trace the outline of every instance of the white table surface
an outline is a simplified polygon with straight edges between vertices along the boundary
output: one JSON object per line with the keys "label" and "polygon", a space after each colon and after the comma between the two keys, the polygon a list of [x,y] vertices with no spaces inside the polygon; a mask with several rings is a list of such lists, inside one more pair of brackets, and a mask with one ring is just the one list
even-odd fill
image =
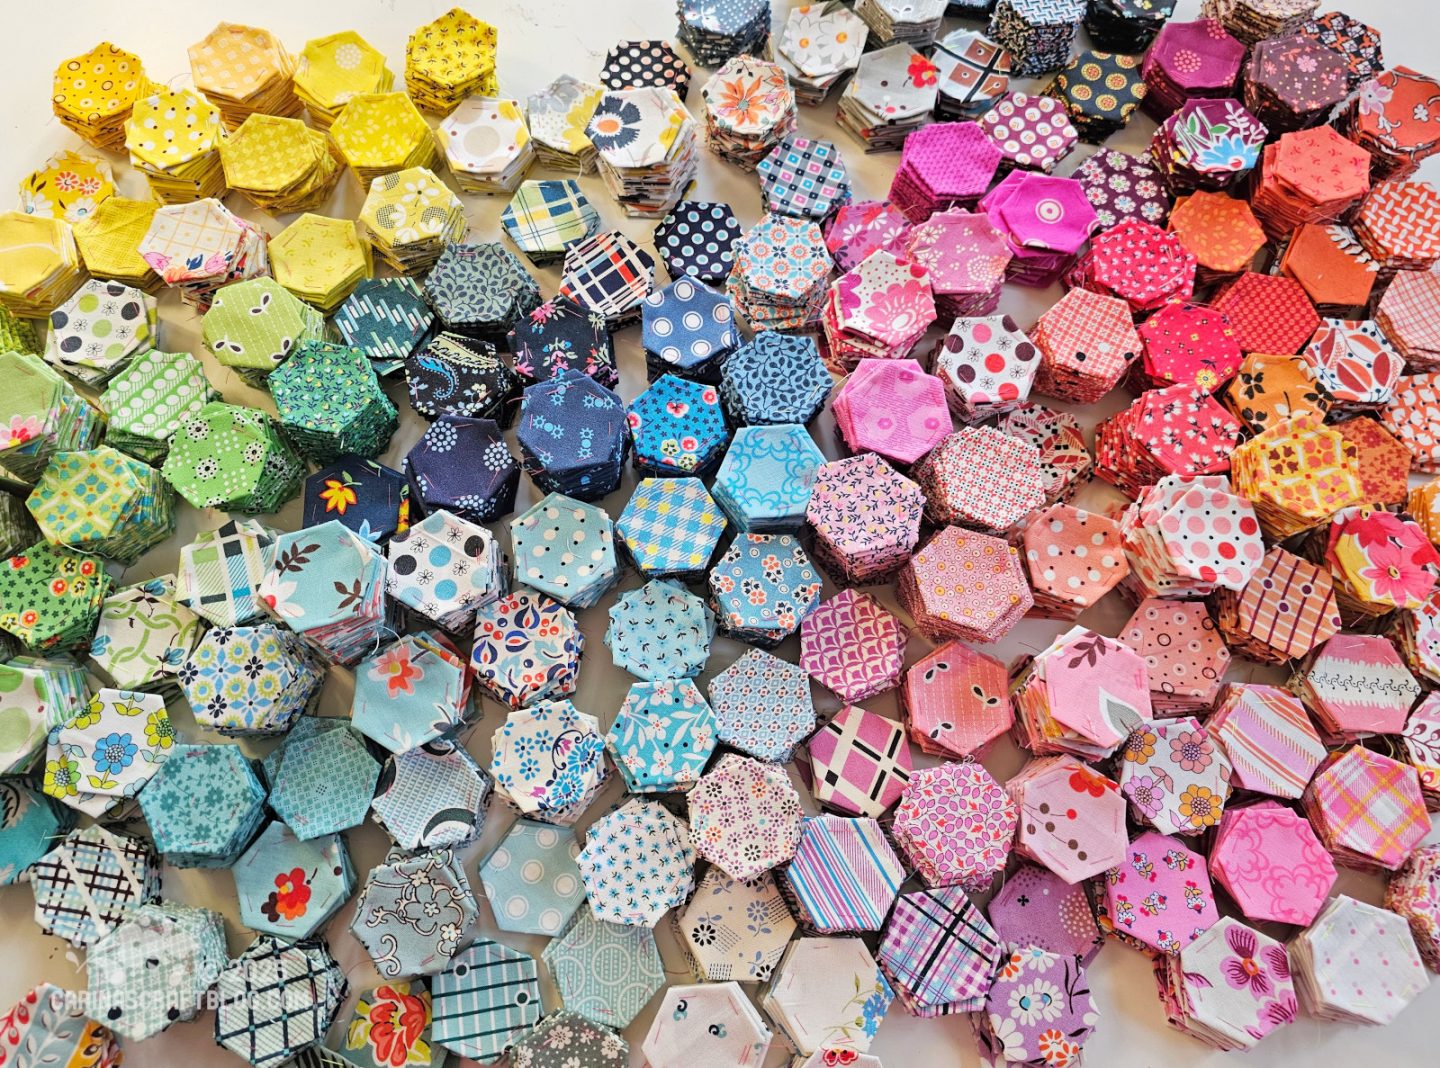
{"label": "white table surface", "polygon": [[[444,0],[253,0],[247,3],[68,0],[59,6],[7,4],[7,65],[0,114],[6,149],[0,162],[0,188],[11,187],[56,149],[85,147],[50,114],[50,76],[57,62],[106,38],[140,54],[152,79],[188,85],[187,48],[223,19],[268,27],[295,53],[307,39],[354,28],[386,55],[399,83],[407,34],[452,6]],[[563,72],[594,80],[608,48],[619,39],[673,38],[677,21],[670,0],[491,0],[468,8],[499,28],[499,74],[504,93],[522,99]],[[1156,996],[1148,958],[1118,943],[1101,952],[1089,975],[1102,1022],[1086,1049],[1087,1064],[1109,1068],[1185,1068],[1222,1063],[1226,1057],[1168,1028]],[[1268,1037],[1250,1062],[1283,1068],[1366,1060],[1392,1068],[1437,1064],[1440,984],[1434,985],[1388,1029],[1361,1028],[1305,1019]],[[41,979],[76,989],[85,986],[83,956],[32,923],[30,890],[21,884],[0,891],[0,1005],[8,1005]],[[918,1020],[895,1005],[871,1048],[891,1068],[941,1068],[979,1063],[968,1024],[962,1019]],[[1434,4],[1423,0],[1351,0],[1348,11],[1383,30],[1387,62],[1436,71]],[[612,594],[580,617],[589,640],[576,703],[608,728],[632,679],[612,663],[601,639]],[[146,1042],[127,1044],[127,1062],[139,1068],[241,1063],[215,1050],[209,1013]],[[884,197],[898,156],[868,156],[833,120],[837,90],[822,107],[800,110],[801,133],[833,140],[845,155],[857,199]],[[232,877],[226,873],[164,868],[164,896],[224,913],[232,952],[240,952],[252,936],[239,922]],[[199,342],[197,318],[170,293],[161,300],[163,348],[200,355],[225,399],[270,408],[270,399],[217,367]],[[756,179],[702,151],[697,199],[729,201],[746,227],[761,215]],[[545,939],[496,932],[475,867],[514,818],[495,803],[481,841],[463,851],[473,887],[482,898],[480,932],[538,956]],[[177,533],[118,578],[127,583],[173,570],[177,548],[224,517],[183,507]],[[325,929],[332,949],[348,972],[353,996],[376,980],[362,947],[349,932],[352,902]],[[1027,619],[989,651],[1007,660],[1044,648],[1063,625]],[[620,229],[651,249],[651,222],[626,219],[594,175],[581,181],[607,227]],[[638,326],[617,334],[624,397],[629,400],[645,387]],[[1000,306],[1028,328],[1060,291],[1007,286]],[[497,240],[504,198],[466,197],[472,240]],[[382,857],[388,841],[382,829],[369,823],[347,834],[360,877]],[[381,461],[396,467],[425,427],[403,401],[403,383],[391,387],[402,412],[401,426]],[[489,700],[468,738],[468,748],[484,763],[503,710]],[[1113,636],[1129,613],[1114,593],[1083,616],[1083,624]],[[347,714],[352,680],[337,668],[321,698],[321,714]],[[357,181],[343,176],[324,214],[354,218],[362,196]],[[1336,890],[1378,903],[1384,886],[1378,877],[1343,872]],[[665,921],[656,931],[671,982],[691,982]],[[1130,151],[1143,150],[1154,124],[1141,114],[1109,144]],[[1023,756],[1006,740],[985,763],[1002,780],[1020,768]],[[737,658],[745,647],[720,637],[702,683]],[[145,197],[143,179],[118,157],[113,158],[122,195]],[[186,740],[220,740],[196,726],[182,699],[170,707]],[[636,1066],[654,1002],[625,1032]],[[290,220],[264,217],[236,195],[228,204],[275,234]],[[1108,486],[1091,485],[1077,502],[1095,509],[1121,501]],[[1081,415],[1088,426],[1129,401],[1121,390]],[[1264,682],[1276,677],[1271,670],[1240,661],[1232,675]],[[837,455],[827,414],[813,431],[827,457]],[[635,482],[628,469],[623,486],[603,503],[616,516]],[[284,530],[299,525],[298,499],[271,520]],[[589,813],[592,819],[619,798],[618,775]],[[898,716],[893,692],[865,703],[888,716]],[[559,272],[553,267],[538,272],[545,297],[554,294]],[[688,99],[694,110],[708,71],[697,68]],[[930,644],[918,636],[909,643],[908,661],[924,656]],[[1058,170],[1067,173],[1094,150],[1083,145]],[[523,479],[517,512],[536,498],[535,488]],[[1195,18],[1199,0],[1181,0],[1177,18]],[[817,707],[833,711],[839,701],[816,688]],[[788,1063],[779,1038],[766,1065]],[[270,744],[246,741],[246,751],[259,756]],[[794,660],[794,639],[778,652]],[[546,1005],[559,1005],[547,981]],[[631,573],[620,590],[641,584]]]}

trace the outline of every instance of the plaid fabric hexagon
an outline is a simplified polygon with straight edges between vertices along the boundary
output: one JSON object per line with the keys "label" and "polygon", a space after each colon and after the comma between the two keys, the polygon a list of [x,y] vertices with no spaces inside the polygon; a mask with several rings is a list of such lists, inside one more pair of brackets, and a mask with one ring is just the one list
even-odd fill
{"label": "plaid fabric hexagon", "polygon": [[71,832],[28,870],[34,901],[34,919],[44,932],[62,938],[78,948],[87,948],[109,934],[139,907],[159,899],[160,872],[157,858],[147,844],[138,839],[114,834],[99,825]]}
{"label": "plaid fabric hexagon", "polygon": [[261,618],[263,611],[258,587],[273,565],[275,533],[255,520],[230,520],[215,531],[200,531],[189,545],[181,548],[176,585],[176,600],[215,626],[230,627],[247,624]]}
{"label": "plaid fabric hexagon", "polygon": [[515,245],[536,264],[549,263],[562,257],[569,245],[587,238],[599,230],[600,213],[590,204],[575,179],[524,181],[501,214],[501,224]]}
{"label": "plaid fabric hexagon", "polygon": [[697,575],[707,567],[728,524],[726,517],[700,479],[687,477],[641,479],[616,522],[616,531],[630,559],[642,575],[656,579]]}
{"label": "plaid fabric hexagon", "polygon": [[1357,746],[1332,754],[1321,763],[1302,796],[1302,805],[1318,835],[1340,864],[1368,870],[1397,870],[1428,831],[1429,822],[1416,770],[1409,765]]}
{"label": "plaid fabric hexagon", "polygon": [[816,799],[824,806],[847,815],[879,817],[898,801],[914,773],[913,757],[902,727],[893,720],[848,703],[807,742]]}
{"label": "plaid fabric hexagon", "polygon": [[907,1003],[930,1009],[948,1006],[975,1008],[989,989],[1001,956],[999,939],[991,925],[959,887],[917,891],[899,896],[878,950],[879,963],[891,985],[904,994]]}
{"label": "plaid fabric hexagon", "polygon": [[271,935],[261,935],[221,972],[216,981],[218,1000],[215,1023],[215,1042],[258,1068],[285,1063],[302,1051],[321,1045],[349,988],[344,973],[323,942],[308,940],[287,944]]}

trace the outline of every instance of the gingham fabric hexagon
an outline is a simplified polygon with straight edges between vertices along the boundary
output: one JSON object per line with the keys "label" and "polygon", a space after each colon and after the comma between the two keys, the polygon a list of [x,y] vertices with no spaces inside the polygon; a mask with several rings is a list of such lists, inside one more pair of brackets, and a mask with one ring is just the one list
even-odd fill
{"label": "gingham fabric hexagon", "polygon": [[726,518],[700,479],[689,477],[673,478],[647,478],[640,480],[616,522],[616,532],[630,560],[643,575],[658,578],[697,576],[706,569],[728,524]]}

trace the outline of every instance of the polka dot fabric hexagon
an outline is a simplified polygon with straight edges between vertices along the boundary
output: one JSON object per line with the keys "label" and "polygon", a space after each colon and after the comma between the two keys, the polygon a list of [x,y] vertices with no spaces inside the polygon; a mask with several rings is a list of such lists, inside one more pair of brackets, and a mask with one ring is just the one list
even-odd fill
{"label": "polka dot fabric hexagon", "polygon": [[655,246],[672,277],[688,274],[704,282],[721,282],[728,276],[734,261],[733,248],[742,235],[742,230],[729,205],[715,202],[683,201],[657,225],[654,235]]}

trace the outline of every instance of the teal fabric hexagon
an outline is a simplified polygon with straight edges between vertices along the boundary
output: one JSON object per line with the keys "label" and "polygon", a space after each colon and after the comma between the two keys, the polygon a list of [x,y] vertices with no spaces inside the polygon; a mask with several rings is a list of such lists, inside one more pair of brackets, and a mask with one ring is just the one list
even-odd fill
{"label": "teal fabric hexagon", "polygon": [[803,524],[817,472],[825,459],[805,428],[795,424],[743,427],[736,432],[717,473],[712,492],[729,519],[740,531],[756,533],[797,533]]}
{"label": "teal fabric hexagon", "polygon": [[502,840],[480,866],[479,873],[497,925],[502,931],[550,936],[558,934],[584,899],[585,893],[576,861],[581,848],[572,830],[524,819],[515,822]]}
{"label": "teal fabric hexagon", "polygon": [[240,748],[234,744],[185,744],[176,746],[140,795],[140,806],[157,849],[176,867],[229,867],[250,843],[264,819],[266,791]]}
{"label": "teal fabric hexagon", "polygon": [[461,952],[432,980],[432,1034],[434,1042],[460,1055],[488,1064],[498,1061],[512,1044],[539,1021],[542,1009],[535,958],[483,937]]}
{"label": "teal fabric hexagon", "polygon": [[689,678],[701,674],[708,658],[716,626],[713,614],[701,600],[678,584],[656,580],[620,596],[609,610],[609,624],[604,640],[616,665],[642,679],[651,680]]}
{"label": "teal fabric hexagon", "polygon": [[371,807],[376,818],[400,847],[409,850],[459,846],[476,839],[482,831],[492,784],[490,777],[457,741],[440,737],[420,747],[387,758]]}
{"label": "teal fabric hexagon", "polygon": [[394,753],[402,753],[429,742],[462,723],[468,711],[469,685],[464,658],[442,633],[435,631],[406,635],[355,667],[355,691],[351,709],[351,722],[357,731]]}
{"label": "teal fabric hexagon", "polygon": [[271,821],[232,868],[242,921],[250,929],[288,939],[303,939],[315,934],[349,899],[355,889],[356,877],[343,836],[335,833],[303,841],[283,822]]}
{"label": "teal fabric hexagon", "polygon": [[613,924],[597,919],[590,908],[579,908],[562,933],[548,944],[541,955],[558,988],[566,1008],[602,1026],[623,1030],[665,984],[664,969],[651,928]]}
{"label": "teal fabric hexagon", "polygon": [[686,791],[699,779],[716,746],[716,724],[714,714],[695,683],[689,679],[669,679],[633,683],[606,738],[606,746],[631,793]]}
{"label": "teal fabric hexagon", "polygon": [[362,823],[368,811],[382,769],[359,736],[344,720],[304,717],[266,761],[265,770],[270,786],[270,806],[302,842],[343,831]]}

